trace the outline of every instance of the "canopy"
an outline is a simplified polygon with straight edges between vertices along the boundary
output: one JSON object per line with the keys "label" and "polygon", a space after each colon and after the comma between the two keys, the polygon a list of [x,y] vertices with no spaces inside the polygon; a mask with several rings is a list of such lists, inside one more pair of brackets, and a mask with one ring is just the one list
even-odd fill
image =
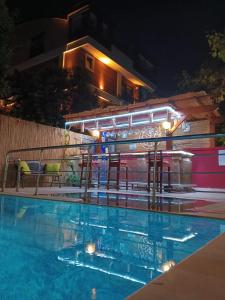
{"label": "canopy", "polygon": [[79,128],[80,126],[81,131],[88,130],[98,130],[100,131],[122,129],[129,128],[137,126],[148,125],[154,123],[164,122],[166,121],[175,124],[184,118],[183,114],[177,111],[173,107],[166,105],[168,106],[164,106],[154,107],[149,109],[145,109],[147,108],[119,113],[106,116],[104,115],[97,117],[92,117],[84,119],[80,119],[66,122],[66,128],[70,128],[74,126]]}

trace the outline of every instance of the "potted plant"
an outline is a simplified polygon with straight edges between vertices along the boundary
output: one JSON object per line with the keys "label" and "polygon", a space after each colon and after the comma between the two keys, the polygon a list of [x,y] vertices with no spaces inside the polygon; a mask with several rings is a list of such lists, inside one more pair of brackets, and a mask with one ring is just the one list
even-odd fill
{"label": "potted plant", "polygon": [[78,186],[80,183],[80,178],[76,171],[75,172],[74,165],[74,161],[70,159],[70,160],[67,161],[67,165],[71,170],[73,172],[70,172],[66,179],[66,183],[72,186]]}

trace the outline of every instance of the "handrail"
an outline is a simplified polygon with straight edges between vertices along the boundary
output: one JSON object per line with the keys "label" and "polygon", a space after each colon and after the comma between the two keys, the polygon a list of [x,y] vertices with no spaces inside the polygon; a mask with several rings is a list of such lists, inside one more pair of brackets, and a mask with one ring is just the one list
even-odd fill
{"label": "handrail", "polygon": [[178,140],[202,139],[209,138],[221,138],[225,137],[225,133],[223,134],[216,134],[211,133],[207,134],[198,134],[182,136],[173,136],[154,138],[134,139],[119,141],[99,142],[90,143],[78,144],[62,145],[52,146],[34,147],[28,148],[24,148],[12,150],[8,151],[6,155],[13,153],[23,152],[30,151],[46,150],[51,149],[76,148],[87,147],[103,145],[103,146],[112,145],[117,145],[126,144],[137,143],[158,142]]}
{"label": "handrail", "polygon": [[[79,144],[64,145],[48,146],[38,147],[24,148],[12,150],[10,150],[6,153],[5,160],[5,166],[3,180],[2,189],[3,193],[5,189],[7,176],[9,160],[9,155],[13,153],[33,151],[41,151],[42,154],[44,150],[57,149],[64,149],[79,148],[88,147],[89,153],[90,156],[90,151],[91,147],[102,145],[102,146],[115,145],[133,144],[150,143],[150,142],[155,144],[153,145],[156,145],[161,142],[171,141],[184,140],[202,139],[211,138],[223,138],[225,137],[225,133],[217,134],[211,133],[207,133],[209,134],[198,134],[182,136],[172,136],[153,138],[135,139],[115,141],[103,142],[98,142]],[[38,184],[39,178],[37,176],[36,188],[36,192],[35,192],[37,195]],[[154,188],[153,191],[153,202],[154,204],[155,193]],[[85,193],[87,196],[87,185],[85,188]],[[88,173],[91,170],[87,170],[87,175]],[[155,147],[155,151],[157,151],[157,147]],[[155,182],[155,177],[154,180]]]}

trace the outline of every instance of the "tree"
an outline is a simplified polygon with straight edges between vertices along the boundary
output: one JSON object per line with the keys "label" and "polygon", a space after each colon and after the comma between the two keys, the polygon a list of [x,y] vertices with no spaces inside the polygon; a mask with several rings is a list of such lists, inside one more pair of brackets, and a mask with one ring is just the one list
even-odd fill
{"label": "tree", "polygon": [[[225,118],[225,32],[223,33],[214,32],[214,33],[207,35],[208,42],[211,56],[209,60],[201,65],[200,69],[196,71],[192,76],[185,71],[183,71],[181,80],[178,84],[179,91],[187,91],[204,90],[209,93],[214,100],[217,104],[221,113]],[[225,124],[220,124],[217,128],[217,132],[225,133]],[[225,145],[225,139],[217,140],[217,145]]]}
{"label": "tree", "polygon": [[221,60],[225,63],[225,31],[224,33],[220,33],[214,32],[216,33],[210,34],[208,36],[208,40],[209,46],[211,50],[211,54],[213,58],[217,58]]}
{"label": "tree", "polygon": [[191,75],[187,72],[183,70],[181,80],[178,84],[179,91],[183,91],[198,90],[202,89],[208,92],[214,99],[217,104],[225,100],[225,33],[214,33],[207,35],[207,37],[211,55],[210,59],[202,64],[199,69],[195,73]]}
{"label": "tree", "polygon": [[97,97],[94,90],[90,88],[91,80],[91,79],[88,73],[83,69],[79,67],[77,67],[74,71],[71,76],[71,88],[70,93],[72,106],[71,104],[71,111],[74,112],[79,112],[91,109],[98,107],[98,102]]}
{"label": "tree", "polygon": [[97,103],[95,97],[88,87],[89,82],[84,71],[80,69],[75,70],[71,75],[66,70],[62,69],[55,64],[51,64],[51,65],[43,67],[36,71],[15,72],[11,81],[14,100],[14,105],[11,114],[14,116],[28,120],[34,121],[53,126],[64,127],[64,122],[63,115],[74,112],[78,112],[87,109],[93,108]]}
{"label": "tree", "polygon": [[13,20],[11,16],[10,16],[4,0],[0,0],[0,97],[5,98],[9,93],[9,88],[8,75],[10,64],[11,47],[10,44],[14,26],[13,25]]}

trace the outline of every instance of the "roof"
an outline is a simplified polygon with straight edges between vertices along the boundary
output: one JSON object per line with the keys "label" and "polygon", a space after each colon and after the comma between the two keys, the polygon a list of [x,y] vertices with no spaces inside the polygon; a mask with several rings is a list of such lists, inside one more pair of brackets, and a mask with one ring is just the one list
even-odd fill
{"label": "roof", "polygon": [[173,96],[166,98],[160,98],[150,99],[146,101],[128,105],[118,106],[110,106],[106,108],[99,108],[87,111],[65,115],[64,117],[66,121],[83,120],[90,117],[94,118],[102,116],[107,116],[124,113],[136,111],[145,109],[150,109],[156,107],[168,105],[172,106],[176,110],[180,112],[185,115],[187,120],[198,120],[203,119],[214,118],[218,123],[223,121],[218,109],[218,105],[214,104],[213,99],[204,91],[197,92],[190,92]]}
{"label": "roof", "polygon": [[66,48],[63,54],[63,68],[64,66],[65,58],[66,54],[76,50],[76,49],[81,48],[85,49],[89,53],[114,70],[121,73],[125,77],[134,84],[142,86],[152,91],[155,89],[155,85],[144,76],[133,68],[133,61],[116,47],[112,45],[110,50],[106,48],[96,40],[90,36],[86,36],[82,37],[71,42],[67,43]]}

